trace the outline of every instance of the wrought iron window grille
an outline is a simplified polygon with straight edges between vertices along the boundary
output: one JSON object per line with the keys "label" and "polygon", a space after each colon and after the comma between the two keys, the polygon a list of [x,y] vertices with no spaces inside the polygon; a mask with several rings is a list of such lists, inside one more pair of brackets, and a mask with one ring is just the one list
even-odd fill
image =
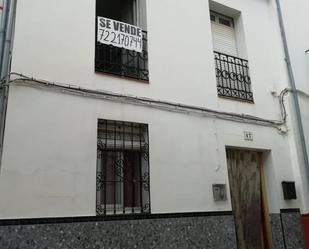
{"label": "wrought iron window grille", "polygon": [[96,211],[97,215],[107,215],[145,213],[150,213],[149,163],[148,126],[144,124],[106,120],[99,120],[98,125],[97,163],[97,176]]}
{"label": "wrought iron window grille", "polygon": [[251,79],[249,74],[249,70],[248,61],[244,59],[239,58],[222,53],[214,51],[215,64],[216,74],[217,88],[217,92],[219,96],[225,97],[242,100],[249,102],[254,102],[253,95],[251,88]]}
{"label": "wrought iron window grille", "polygon": [[95,71],[100,72],[107,73],[130,78],[136,79],[148,82],[149,81],[148,58],[148,45],[147,32],[143,30],[143,48],[142,53],[117,47],[110,45],[106,45],[98,42],[96,43],[95,62]]}

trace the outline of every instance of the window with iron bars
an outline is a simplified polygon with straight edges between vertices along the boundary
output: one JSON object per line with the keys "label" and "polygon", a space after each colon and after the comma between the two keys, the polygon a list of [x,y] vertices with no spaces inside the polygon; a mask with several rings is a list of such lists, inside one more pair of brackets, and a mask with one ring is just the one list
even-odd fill
{"label": "window with iron bars", "polygon": [[96,215],[134,214],[137,213],[150,213],[149,178],[149,163],[148,128],[146,124],[107,120],[99,120],[98,125],[97,163],[97,183],[96,206]]}
{"label": "window with iron bars", "polygon": [[147,82],[149,81],[148,59],[147,34],[146,27],[147,29],[146,16],[146,0],[96,0],[96,17],[100,16],[112,19],[133,25],[138,26],[143,29],[143,47],[141,53],[123,48],[121,48],[96,42],[95,53],[95,71],[131,78]]}
{"label": "window with iron bars", "polygon": [[[244,55],[245,48],[239,44],[238,40],[241,38],[244,43],[244,37],[239,37],[244,31],[238,22],[234,22],[233,18],[210,10],[210,15],[214,52],[215,66],[216,72],[217,90],[218,96],[253,102],[253,95],[251,87],[251,80],[249,72],[248,60],[239,57],[240,54]],[[236,30],[238,30],[237,35]]]}

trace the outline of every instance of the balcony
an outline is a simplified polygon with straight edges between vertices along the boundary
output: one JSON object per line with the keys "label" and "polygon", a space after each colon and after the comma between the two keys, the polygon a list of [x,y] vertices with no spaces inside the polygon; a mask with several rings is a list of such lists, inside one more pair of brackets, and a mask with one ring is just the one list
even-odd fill
{"label": "balcony", "polygon": [[254,103],[253,96],[251,88],[251,80],[249,74],[248,60],[243,59],[239,58],[218,52],[214,51],[217,85],[217,90],[218,96],[241,100]]}
{"label": "balcony", "polygon": [[148,60],[147,34],[147,32],[143,30],[143,49],[142,53],[138,53],[138,52],[99,43],[96,44],[95,69],[96,72],[101,72],[121,76],[135,79],[147,82],[149,81]]}

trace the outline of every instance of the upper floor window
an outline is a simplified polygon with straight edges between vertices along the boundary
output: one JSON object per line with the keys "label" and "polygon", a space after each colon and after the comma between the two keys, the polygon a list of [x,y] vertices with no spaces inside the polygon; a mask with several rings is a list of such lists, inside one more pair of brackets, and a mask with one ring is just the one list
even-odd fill
{"label": "upper floor window", "polygon": [[149,161],[148,138],[148,126],[143,124],[119,121],[105,120],[99,120],[98,124],[97,167],[97,187],[96,210],[97,215],[121,214],[150,213],[149,183]]}
{"label": "upper floor window", "polygon": [[214,50],[219,52],[228,54],[233,56],[237,56],[237,47],[235,31],[234,26],[234,22],[232,18],[218,14],[214,12],[211,12],[211,21],[212,35]]}
{"label": "upper floor window", "polygon": [[[113,74],[145,81],[149,81],[148,60],[147,41],[146,0],[96,0],[96,23],[97,21],[96,35],[95,71]],[[103,30],[98,22],[98,17],[102,17],[104,21],[104,26],[107,19],[111,19],[113,21],[110,23],[111,29],[107,30]],[[115,32],[115,27],[116,29],[124,32]],[[134,50],[134,47],[141,49]],[[99,37],[102,42],[98,42]]]}
{"label": "upper floor window", "polygon": [[215,61],[217,85],[217,91],[219,96],[243,100],[250,102],[253,102],[253,96],[251,88],[251,79],[249,73],[248,61],[246,59],[240,58],[240,43],[244,44],[243,37],[237,37],[237,31],[234,19],[231,17],[212,11],[211,10],[210,15]]}

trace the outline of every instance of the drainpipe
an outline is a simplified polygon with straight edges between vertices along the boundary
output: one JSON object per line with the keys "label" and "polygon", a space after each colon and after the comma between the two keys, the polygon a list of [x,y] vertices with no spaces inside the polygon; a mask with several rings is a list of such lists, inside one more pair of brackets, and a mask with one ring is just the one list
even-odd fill
{"label": "drainpipe", "polygon": [[281,33],[283,43],[284,47],[285,59],[287,67],[292,96],[293,97],[294,107],[296,115],[298,130],[299,135],[302,148],[303,160],[305,164],[305,166],[308,182],[309,180],[309,163],[306,144],[303,125],[302,120],[301,113],[295,80],[291,64],[291,62],[287,41],[284,25],[281,7],[280,2],[280,0],[276,0],[277,9],[279,22]]}
{"label": "drainpipe", "polygon": [[1,20],[0,31],[0,78],[2,81],[0,85],[0,170],[1,168],[1,164],[3,148],[3,142],[5,126],[5,122],[7,105],[9,89],[8,85],[3,83],[8,83],[9,79],[10,67],[11,63],[12,51],[12,43],[16,12],[16,8],[17,0],[2,0],[3,4],[3,12]]}
{"label": "drainpipe", "polygon": [[1,37],[1,48],[0,53],[1,57],[0,66],[1,71],[0,72],[1,79],[6,76],[7,76],[10,70],[10,66],[11,58],[13,33],[14,29],[16,10],[16,4],[17,0],[5,0],[4,3],[4,8],[5,13],[4,17],[3,22],[1,25],[3,29],[2,28]]}
{"label": "drainpipe", "polygon": [[1,0],[0,3],[0,8],[1,6],[0,12],[1,10],[0,28],[0,59],[2,58],[2,54],[4,42],[5,34],[5,30],[7,15],[8,11],[7,10],[7,3],[3,0]]}

